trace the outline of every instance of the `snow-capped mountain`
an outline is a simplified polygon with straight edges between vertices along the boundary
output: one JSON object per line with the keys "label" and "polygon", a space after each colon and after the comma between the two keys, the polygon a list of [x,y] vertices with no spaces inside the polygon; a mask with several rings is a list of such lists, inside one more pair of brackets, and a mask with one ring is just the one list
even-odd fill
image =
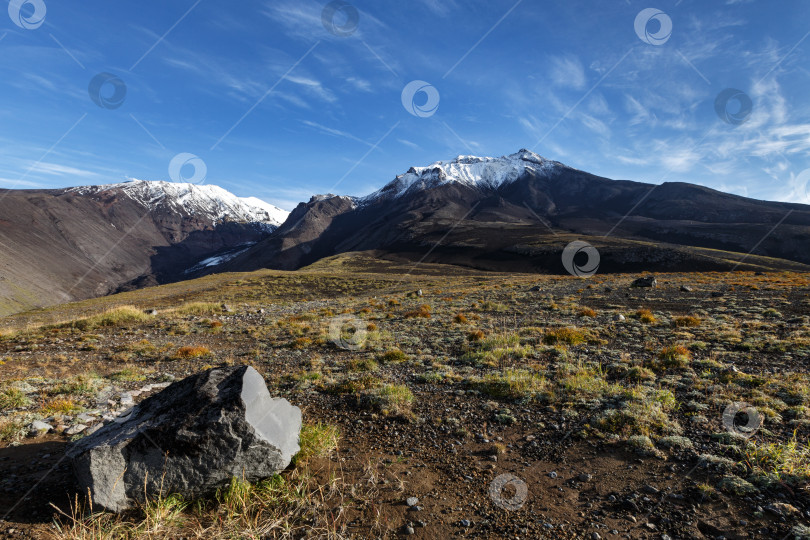
{"label": "snow-capped mountain", "polygon": [[565,273],[559,255],[574,233],[599,245],[602,261],[599,271],[674,270],[685,268],[725,271],[735,266],[733,258],[695,249],[705,248],[746,253],[753,250],[776,258],[810,264],[802,239],[810,235],[810,207],[754,200],[723,193],[700,186],[676,182],[659,185],[600,177],[542,157],[525,149],[499,158],[467,156],[410,169],[367,197],[316,196],[294,209],[288,220],[266,239],[210,271],[242,271],[263,268],[294,270],[340,253],[368,252],[379,258],[451,264],[482,270]]}
{"label": "snow-capped mountain", "polygon": [[179,212],[187,215],[206,216],[215,224],[226,222],[261,223],[277,227],[287,219],[288,212],[255,197],[241,198],[218,186],[160,181],[148,181],[133,179],[127,182],[112,184],[71,188],[67,191],[83,195],[96,195],[103,192],[118,191],[152,211],[158,210]]}
{"label": "snow-capped mountain", "polygon": [[556,169],[567,168],[563,164],[546,159],[528,150],[523,149],[516,153],[498,158],[470,156],[460,156],[450,161],[438,161],[425,167],[412,167],[407,173],[400,175],[377,192],[361,199],[365,204],[381,198],[399,197],[414,190],[431,188],[446,184],[456,183],[471,187],[483,189],[494,189],[517,180],[528,173],[541,174],[549,173]]}
{"label": "snow-capped mountain", "polygon": [[7,190],[0,195],[0,311],[0,316],[20,310],[111,293],[116,291],[186,279],[188,269],[212,267],[265,238],[286,220],[288,213],[257,198],[241,198],[217,186],[134,180],[128,182],[53,190]]}

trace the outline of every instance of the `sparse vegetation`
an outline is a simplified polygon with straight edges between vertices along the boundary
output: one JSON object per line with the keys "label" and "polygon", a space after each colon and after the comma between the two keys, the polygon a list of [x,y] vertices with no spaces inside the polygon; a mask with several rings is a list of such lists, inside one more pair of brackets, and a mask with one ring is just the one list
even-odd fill
{"label": "sparse vegetation", "polygon": [[587,338],[587,334],[583,331],[575,328],[561,328],[547,332],[543,338],[543,342],[549,345],[561,344],[576,345],[585,342]]}
{"label": "sparse vegetation", "polygon": [[[484,514],[490,511],[483,471],[497,459],[496,470],[530,470],[539,460],[585,461],[596,477],[617,466],[605,461],[605,449],[629,449],[634,455],[610,453],[610,460],[626,459],[635,471],[618,479],[615,493],[643,492],[639,480],[690,498],[729,501],[729,512],[749,512],[750,530],[774,525],[786,534],[791,519],[766,521],[739,501],[748,495],[764,508],[781,492],[791,504],[810,479],[807,432],[810,422],[810,378],[800,361],[810,351],[809,276],[772,274],[757,280],[743,272],[719,275],[659,275],[656,290],[635,290],[626,302],[620,277],[604,276],[586,286],[566,276],[541,276],[542,291],[531,291],[539,277],[419,277],[432,283],[400,283],[389,275],[343,274],[339,277],[306,270],[292,273],[261,271],[200,292],[159,287],[144,296],[137,290],[124,300],[131,309],[117,308],[120,298],[100,299],[52,316],[65,324],[35,324],[4,332],[0,342],[0,442],[29,444],[69,438],[61,431],[79,422],[77,416],[116,401],[122,393],[214,366],[251,364],[264,375],[271,392],[303,408],[304,422],[294,466],[267,481],[251,484],[235,479],[214,497],[192,501],[168,494],[121,516],[103,513],[77,503],[75,515],[62,515],[51,535],[59,538],[258,537],[391,537],[408,529],[386,502],[419,495],[427,511],[403,514],[411,521],[435,511],[415,480],[421,474],[442,486],[450,508],[457,507],[455,491],[473,498]],[[737,435],[723,427],[723,410],[732,402],[750,402],[764,421],[752,438]],[[342,314],[359,321],[363,344],[356,348],[336,346],[328,334],[331,319]],[[690,305],[672,305],[682,282],[702,291],[722,289],[726,295]],[[593,533],[576,513],[566,514],[572,536]],[[37,438],[27,432],[33,420],[47,420],[54,430]],[[696,466],[699,473],[680,485],[671,479]],[[597,511],[612,513],[616,506],[588,498]],[[673,524],[672,504],[665,498],[660,507]],[[434,464],[441,458],[452,464],[452,474]],[[357,329],[346,327],[344,339],[351,343]],[[665,530],[658,533],[682,537],[685,529]],[[38,481],[19,468],[20,482]],[[530,498],[525,509],[538,512],[537,501]],[[427,523],[446,523],[441,511]],[[660,467],[677,466],[671,475]]]}
{"label": "sparse vegetation", "polygon": [[300,450],[294,459],[294,464],[298,466],[304,463],[311,458],[326,457],[337,448],[339,437],[339,429],[335,426],[318,422],[303,424],[299,439]]}
{"label": "sparse vegetation", "polygon": [[98,315],[62,324],[58,327],[65,328],[75,328],[82,331],[87,331],[102,327],[112,327],[148,321],[151,317],[142,310],[132,306],[122,306],[105,311]]}
{"label": "sparse vegetation", "polygon": [[634,315],[636,319],[637,319],[643,323],[648,324],[654,324],[657,320],[653,314],[649,309],[641,309],[636,311]]}
{"label": "sparse vegetation", "polygon": [[211,355],[211,350],[204,346],[185,346],[179,348],[172,357],[174,359],[187,360],[207,357]]}
{"label": "sparse vegetation", "polygon": [[10,387],[0,390],[0,413],[8,409],[22,408],[28,406],[30,402],[25,393],[18,389],[13,387]]}

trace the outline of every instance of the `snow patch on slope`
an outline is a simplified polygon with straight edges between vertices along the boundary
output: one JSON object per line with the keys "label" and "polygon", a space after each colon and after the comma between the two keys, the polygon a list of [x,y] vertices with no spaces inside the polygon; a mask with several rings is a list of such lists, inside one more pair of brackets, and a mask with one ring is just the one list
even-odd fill
{"label": "snow patch on slope", "polygon": [[548,160],[530,151],[523,149],[516,153],[498,158],[470,156],[459,156],[451,161],[438,161],[426,167],[413,167],[406,173],[401,175],[381,189],[364,198],[365,203],[381,198],[395,198],[416,189],[426,189],[449,183],[458,183],[473,187],[485,189],[493,189],[515,181],[528,172],[549,172],[557,168],[564,167],[561,163]]}
{"label": "snow patch on slope", "polygon": [[188,274],[212,267],[218,266],[235,258],[245,252],[249,250],[251,246],[255,245],[255,242],[251,242],[242,245],[234,249],[205,259],[199,262],[191,268],[185,270],[183,274]]}
{"label": "snow patch on slope", "polygon": [[208,217],[215,223],[230,221],[265,224],[274,228],[282,224],[290,213],[255,197],[241,198],[220,187],[213,185],[201,185],[160,181],[148,181],[133,179],[122,183],[72,188],[68,190],[82,195],[95,194],[106,191],[119,191],[152,211],[167,207],[172,210],[188,214]]}

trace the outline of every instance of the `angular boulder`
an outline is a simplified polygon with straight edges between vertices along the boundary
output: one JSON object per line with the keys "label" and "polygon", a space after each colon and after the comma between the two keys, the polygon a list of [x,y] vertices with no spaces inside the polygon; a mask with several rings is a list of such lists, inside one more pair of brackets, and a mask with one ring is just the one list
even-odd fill
{"label": "angular boulder", "polygon": [[262,377],[252,366],[211,369],[174,383],[159,393],[146,399],[132,409],[131,413],[118,419],[72,445],[68,452],[79,487],[85,493],[90,492],[94,506],[119,512],[160,494],[178,493],[187,498],[209,495],[235,477],[249,481],[258,481],[286,468],[299,449],[299,436],[302,420],[300,409],[282,398],[271,397]]}
{"label": "angular boulder", "polygon": [[651,276],[647,277],[642,277],[637,279],[632,282],[631,287],[638,288],[652,288],[657,287],[657,281],[655,277]]}

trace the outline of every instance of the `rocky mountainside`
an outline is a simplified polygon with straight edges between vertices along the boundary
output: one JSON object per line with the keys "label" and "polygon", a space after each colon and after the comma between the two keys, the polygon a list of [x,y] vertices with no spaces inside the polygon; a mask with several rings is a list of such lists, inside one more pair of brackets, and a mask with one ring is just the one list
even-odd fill
{"label": "rocky mountainside", "polygon": [[[523,149],[517,153],[499,158],[460,156],[454,160],[411,169],[367,197],[318,196],[298,206],[283,225],[269,237],[216,269],[233,271],[263,268],[295,269],[336,254],[355,251],[374,251],[377,256],[454,264],[488,270],[564,273],[559,255],[573,236],[595,244],[602,258],[601,271],[686,270],[721,270],[733,268],[747,252],[776,259],[765,266],[781,267],[789,261],[810,265],[810,254],[803,247],[810,230],[810,206],[762,201],[732,195],[692,184],[675,182],[659,185],[600,177],[545,158]],[[727,251],[741,254],[730,258]]]}
{"label": "rocky mountainside", "polygon": [[165,182],[135,181],[124,183],[53,190],[0,190],[0,316],[25,309],[102,295],[125,289],[183,279],[187,270],[207,259],[243,249],[264,239],[286,219],[286,212],[255,198],[242,199],[219,187]]}

